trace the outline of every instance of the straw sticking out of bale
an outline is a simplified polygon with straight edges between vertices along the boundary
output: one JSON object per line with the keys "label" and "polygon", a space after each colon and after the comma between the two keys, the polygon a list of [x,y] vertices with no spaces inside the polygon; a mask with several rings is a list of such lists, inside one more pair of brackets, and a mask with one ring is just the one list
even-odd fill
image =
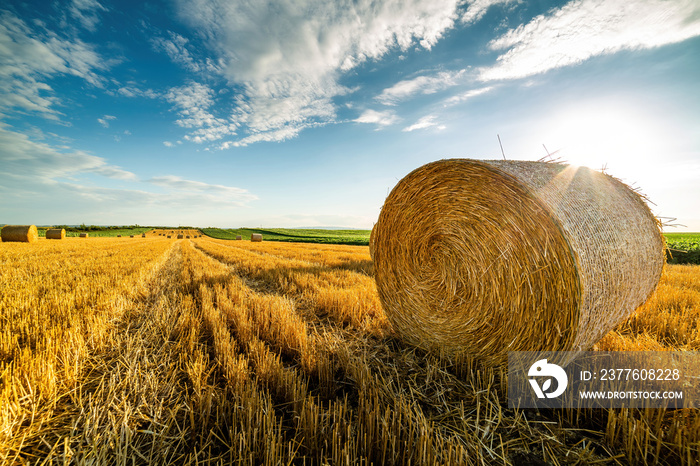
{"label": "straw sticking out of bale", "polygon": [[412,345],[452,353],[467,352],[493,364],[504,364],[508,350],[586,350],[643,304],[658,284],[664,261],[664,242],[658,224],[641,197],[616,179],[589,169],[550,163],[454,159],[430,163],[413,171],[397,184],[386,200],[370,240],[377,286],[382,304],[397,332]]}
{"label": "straw sticking out of bale", "polygon": [[65,229],[48,229],[46,232],[46,239],[56,239],[60,240],[65,238],[66,234]]}
{"label": "straw sticking out of bale", "polygon": [[89,234],[88,236],[88,233],[80,233],[79,237],[82,238],[88,238]]}
{"label": "straw sticking out of bale", "polygon": [[255,233],[251,235],[251,241],[254,242],[262,242],[263,240],[262,234],[255,234]]}
{"label": "straw sticking out of bale", "polygon": [[38,231],[35,225],[5,225],[0,232],[0,237],[3,242],[34,242],[38,241]]}
{"label": "straw sticking out of bale", "polygon": [[238,240],[242,240],[242,236],[241,235],[237,235],[235,239]]}

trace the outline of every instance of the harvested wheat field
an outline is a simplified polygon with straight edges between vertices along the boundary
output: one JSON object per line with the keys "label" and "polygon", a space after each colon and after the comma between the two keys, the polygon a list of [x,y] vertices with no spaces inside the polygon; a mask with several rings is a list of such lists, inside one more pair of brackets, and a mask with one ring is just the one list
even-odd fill
{"label": "harvested wheat field", "polygon": [[[694,410],[516,410],[507,408],[505,372],[452,357],[443,357],[401,343],[381,308],[368,247],[217,240],[206,238],[171,240],[152,232],[146,241],[125,241],[108,238],[0,244],[0,463],[5,464],[323,464],[343,465],[422,464],[697,464],[700,459],[700,418]],[[651,299],[596,345],[601,350],[653,349],[694,351],[700,347],[700,266],[667,265]]]}

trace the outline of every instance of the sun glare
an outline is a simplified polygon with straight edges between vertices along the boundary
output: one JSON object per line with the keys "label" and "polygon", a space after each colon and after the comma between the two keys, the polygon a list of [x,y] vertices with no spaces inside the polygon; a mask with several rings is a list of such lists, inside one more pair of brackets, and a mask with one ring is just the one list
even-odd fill
{"label": "sun glare", "polygon": [[553,151],[558,150],[556,156],[568,163],[598,169],[605,167],[619,169],[630,169],[651,157],[660,145],[658,130],[632,111],[620,108],[594,108],[573,110],[557,117],[547,140],[547,149]]}

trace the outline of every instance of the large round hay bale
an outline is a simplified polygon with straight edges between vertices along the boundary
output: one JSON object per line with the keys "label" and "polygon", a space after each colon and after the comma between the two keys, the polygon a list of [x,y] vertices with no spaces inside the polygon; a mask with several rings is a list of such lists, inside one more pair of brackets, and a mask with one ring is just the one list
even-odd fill
{"label": "large round hay bale", "polygon": [[56,239],[60,240],[65,238],[66,234],[65,229],[48,229],[45,234],[46,239]]}
{"label": "large round hay bale", "polygon": [[89,236],[89,234],[87,233],[80,233],[79,237],[82,238],[88,238]]}
{"label": "large round hay bale", "polygon": [[642,198],[619,180],[588,168],[551,163],[516,161],[482,161],[454,159],[434,162],[418,168],[402,179],[387,197],[372,236],[374,268],[379,295],[386,314],[400,336],[413,345],[447,353],[468,353],[490,363],[504,364],[509,351],[563,350],[580,351],[587,349],[644,303],[658,284],[664,261],[664,242],[658,222]]}
{"label": "large round hay bale", "polygon": [[263,240],[262,234],[255,234],[255,233],[251,235],[251,241],[254,242],[262,242]]}
{"label": "large round hay bale", "polygon": [[0,237],[3,242],[34,242],[38,241],[38,231],[35,225],[5,225],[0,232]]}
{"label": "large round hay bale", "polygon": [[241,235],[237,235],[235,239],[238,240],[242,240],[242,236]]}

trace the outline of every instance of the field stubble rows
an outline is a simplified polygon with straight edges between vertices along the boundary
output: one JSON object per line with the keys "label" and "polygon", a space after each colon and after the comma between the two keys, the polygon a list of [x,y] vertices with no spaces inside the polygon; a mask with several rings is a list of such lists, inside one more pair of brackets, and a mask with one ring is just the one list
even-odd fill
{"label": "field stubble rows", "polygon": [[[450,360],[406,347],[395,337],[378,300],[367,247],[237,242],[202,238],[180,241],[157,238],[69,240],[59,243],[40,242],[34,245],[4,244],[0,247],[0,286],[4,291],[0,305],[0,461],[12,464],[71,461],[77,464],[202,464],[304,464],[528,464],[539,461],[551,464],[650,462],[690,464],[698,462],[700,420],[694,411],[625,410],[521,411],[505,409],[505,374],[462,360]],[[598,343],[599,349],[698,349],[700,341],[697,325],[700,302],[697,266],[668,266],[658,292],[633,317]]]}

